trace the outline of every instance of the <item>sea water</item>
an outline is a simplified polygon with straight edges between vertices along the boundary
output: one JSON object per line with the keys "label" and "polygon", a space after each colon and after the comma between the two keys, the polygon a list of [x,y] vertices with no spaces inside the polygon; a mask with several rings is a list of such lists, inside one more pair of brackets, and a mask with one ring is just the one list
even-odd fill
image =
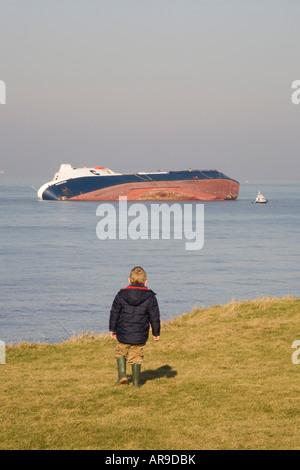
{"label": "sea water", "polygon": [[[127,286],[130,269],[137,265],[143,266],[148,276],[148,286],[156,292],[163,322],[197,307],[203,307],[265,296],[282,297],[288,295],[299,297],[300,190],[300,184],[296,182],[282,183],[241,183],[239,199],[235,201],[204,202],[204,244],[201,250],[189,251],[185,249],[185,240],[164,239],[126,240],[113,239],[99,240],[96,233],[98,220],[96,213],[99,202],[73,202],[39,201],[31,182],[10,182],[1,177],[0,184],[0,340],[7,343],[23,341],[46,342],[60,342],[75,334],[90,331],[96,333],[107,332],[110,308],[118,289]],[[252,204],[259,190],[270,200],[267,204]]]}

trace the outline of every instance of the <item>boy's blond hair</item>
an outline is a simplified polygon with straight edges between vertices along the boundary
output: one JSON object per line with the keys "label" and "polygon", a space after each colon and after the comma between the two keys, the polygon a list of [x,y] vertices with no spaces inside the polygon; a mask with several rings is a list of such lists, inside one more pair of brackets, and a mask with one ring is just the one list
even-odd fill
{"label": "boy's blond hair", "polygon": [[136,267],[131,270],[129,279],[131,284],[138,285],[145,285],[145,284],[147,280],[146,271],[145,273],[144,269],[138,266],[139,267]]}

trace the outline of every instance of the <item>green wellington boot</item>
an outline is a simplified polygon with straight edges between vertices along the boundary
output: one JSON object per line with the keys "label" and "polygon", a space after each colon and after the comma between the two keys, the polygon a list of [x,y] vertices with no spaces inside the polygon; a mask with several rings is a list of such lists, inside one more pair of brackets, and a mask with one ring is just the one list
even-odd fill
{"label": "green wellington boot", "polygon": [[121,385],[128,384],[128,380],[126,376],[126,359],[125,357],[121,357],[117,359],[118,373],[118,380],[116,384],[114,385]]}
{"label": "green wellington boot", "polygon": [[140,378],[141,364],[132,364],[132,375],[133,385],[137,387],[140,387]]}

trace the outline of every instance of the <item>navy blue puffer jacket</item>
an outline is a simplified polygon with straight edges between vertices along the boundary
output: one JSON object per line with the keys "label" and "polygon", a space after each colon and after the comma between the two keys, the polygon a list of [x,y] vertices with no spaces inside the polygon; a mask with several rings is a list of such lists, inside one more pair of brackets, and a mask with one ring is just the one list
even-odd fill
{"label": "navy blue puffer jacket", "polygon": [[158,304],[155,293],[150,289],[144,286],[129,285],[129,286],[119,291],[114,300],[110,313],[109,330],[116,334],[118,341],[123,343],[135,345],[136,344],[143,344],[148,340],[150,324],[153,336],[160,336],[160,314]]}

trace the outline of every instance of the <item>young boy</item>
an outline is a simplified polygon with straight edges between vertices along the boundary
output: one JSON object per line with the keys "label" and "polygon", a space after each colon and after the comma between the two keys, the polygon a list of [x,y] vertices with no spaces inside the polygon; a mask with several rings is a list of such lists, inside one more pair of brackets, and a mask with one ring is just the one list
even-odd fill
{"label": "young boy", "polygon": [[154,341],[158,341],[160,337],[160,314],[158,304],[154,292],[146,287],[147,279],[144,269],[140,267],[136,267],[131,270],[128,287],[120,290],[116,296],[113,302],[110,314],[109,326],[110,336],[118,341],[116,348],[115,357],[117,359],[118,373],[118,380],[116,385],[127,384],[128,380],[126,376],[126,359],[132,366],[132,371],[133,385],[139,387],[141,364],[143,360],[143,350],[149,335],[149,328],[151,324]]}

